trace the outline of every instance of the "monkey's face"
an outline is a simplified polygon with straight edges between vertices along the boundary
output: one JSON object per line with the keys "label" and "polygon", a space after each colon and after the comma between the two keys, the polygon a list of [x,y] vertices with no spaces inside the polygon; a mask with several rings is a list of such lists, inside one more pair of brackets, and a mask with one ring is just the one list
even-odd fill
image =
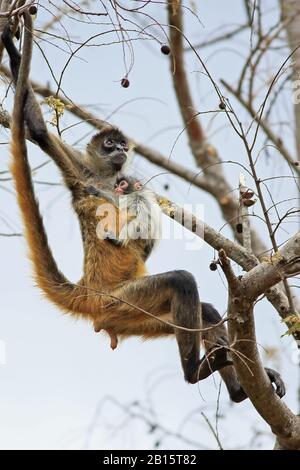
{"label": "monkey's face", "polygon": [[116,183],[115,184],[115,190],[116,194],[121,195],[129,194],[130,190],[130,186],[128,182],[124,179],[123,179]]}
{"label": "monkey's face", "polygon": [[136,180],[137,181],[131,180],[128,176],[126,180],[124,177],[118,177],[114,186],[116,194],[121,195],[126,195],[131,193],[135,191],[139,191],[142,189],[142,185],[140,181]]}
{"label": "monkey's face", "polygon": [[110,127],[93,136],[93,137],[87,147],[88,154],[92,157],[92,165],[102,172],[113,175],[120,171],[126,162],[130,146],[129,142],[123,134],[117,128]]}
{"label": "monkey's face", "polygon": [[108,156],[111,162],[112,166],[115,171],[120,171],[127,159],[127,154],[129,150],[129,146],[127,140],[122,133],[114,131],[106,136],[103,140],[102,147],[103,155]]}

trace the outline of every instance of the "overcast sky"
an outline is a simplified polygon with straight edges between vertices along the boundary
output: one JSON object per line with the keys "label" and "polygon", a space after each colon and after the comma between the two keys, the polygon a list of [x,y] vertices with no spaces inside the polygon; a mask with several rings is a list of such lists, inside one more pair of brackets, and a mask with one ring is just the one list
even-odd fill
{"label": "overcast sky", "polygon": [[[30,265],[26,257],[26,242],[21,238],[0,238],[1,263],[0,276],[1,315],[0,320],[1,357],[0,376],[0,449],[78,449],[151,448],[156,438],[140,420],[128,420],[122,410],[106,396],[126,406],[135,400],[154,409],[161,424],[175,432],[179,430],[202,447],[216,448],[216,443],[200,411],[204,412],[214,424],[219,385],[218,374],[195,387],[184,383],[175,341],[168,339],[144,342],[134,338],[125,341],[114,351],[110,350],[108,337],[94,333],[91,325],[62,314],[44,298],[32,281]],[[89,106],[102,117],[106,117],[121,104],[121,109],[110,119],[139,141],[147,143],[169,156],[175,140],[183,128],[172,88],[168,58],[159,53],[159,44],[137,40],[134,44],[135,59],[128,90],[121,88],[119,81],[124,75],[121,45],[82,50],[71,62],[64,76],[62,86],[67,95],[77,103]],[[60,269],[73,281],[80,279],[82,267],[82,248],[77,220],[72,213],[69,193],[61,186],[36,185],[51,245]],[[187,239],[179,240],[163,240],[148,262],[149,273],[155,273],[184,268],[193,273],[197,280],[201,299],[213,303],[223,315],[227,301],[226,284],[219,274],[208,269],[215,252],[209,247],[200,243],[197,250],[187,250]],[[287,383],[286,402],[296,410],[298,369],[294,362],[293,340],[279,337],[284,331],[276,313],[267,302],[260,302],[255,310],[258,342],[265,347],[282,349],[282,354],[265,363],[279,369]],[[154,176],[153,188],[163,194],[165,184],[171,185],[167,195],[179,203],[200,204],[205,221],[220,231],[223,223],[218,207],[211,197],[143,160],[137,156],[132,161],[132,171],[145,180]],[[265,446],[271,448],[273,439],[267,427],[248,401],[235,405],[230,405],[224,385],[221,392],[220,413],[227,415],[219,423],[220,438],[225,448],[246,446],[254,429],[267,433],[263,440]],[[219,1],[202,1],[197,12],[202,24],[190,13],[185,14],[186,34],[196,42],[201,41],[224,24],[233,26],[246,20],[241,0]],[[203,51],[201,55],[216,80],[223,78],[235,83],[249,40],[249,32],[239,36],[234,46],[230,43]],[[244,149],[224,117],[219,116],[211,122],[207,117],[204,122],[213,141],[225,160],[234,160],[247,165]],[[201,109],[216,109],[218,104],[210,83],[201,73],[200,63],[191,54],[186,61],[196,105]],[[21,231],[22,227],[10,183],[0,181],[0,232]],[[53,85],[51,75],[40,52],[35,48],[31,77],[44,84],[48,82]],[[41,42],[56,77],[60,73],[68,57],[67,52]],[[171,156],[172,160],[194,168],[184,133],[179,137]],[[90,28],[74,21],[64,21],[69,34],[78,39],[108,29],[100,25]],[[259,168],[262,175],[283,174],[284,170],[277,154],[271,162],[263,160]],[[59,182],[60,176],[51,162],[35,175],[38,181]],[[81,123],[65,134],[66,140],[73,145],[90,129]],[[9,134],[4,130],[1,135],[1,171],[7,171]],[[193,448],[192,444],[169,438],[163,441],[162,448]],[[239,167],[228,164],[225,171],[233,187],[238,185]],[[51,6],[45,1],[39,11],[37,25],[45,24],[51,17],[47,9]],[[272,190],[277,200],[294,190],[279,182]],[[151,9],[155,18],[166,24],[165,8],[159,3]],[[47,159],[40,151],[30,146],[31,163],[35,165]],[[270,22],[278,1],[268,0]],[[258,221],[256,226],[266,241],[266,228]],[[64,126],[76,122],[73,117],[65,116]],[[1,94],[3,99],[7,86],[1,82]],[[4,106],[10,108],[11,98],[4,100]],[[281,63],[276,56],[271,68]],[[86,139],[76,145],[83,150]],[[231,237],[225,226],[221,232]],[[293,146],[287,133],[288,145]],[[286,113],[292,103],[287,102]]]}

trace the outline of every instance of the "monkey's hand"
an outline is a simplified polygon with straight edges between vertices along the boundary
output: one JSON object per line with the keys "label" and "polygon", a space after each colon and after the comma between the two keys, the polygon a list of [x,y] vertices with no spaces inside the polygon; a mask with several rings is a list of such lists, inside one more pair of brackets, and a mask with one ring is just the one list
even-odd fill
{"label": "monkey's hand", "polygon": [[285,385],[279,373],[274,370],[269,368],[265,368],[265,370],[272,384],[274,383],[275,387],[275,391],[277,395],[281,398],[285,395],[286,392]]}
{"label": "monkey's hand", "polygon": [[103,192],[102,192],[95,187],[91,185],[87,186],[84,189],[85,194],[90,195],[88,196],[103,197]]}
{"label": "monkey's hand", "polygon": [[108,231],[105,233],[104,240],[105,240],[111,243],[116,246],[121,246],[122,244],[122,243],[116,236],[112,231]]}
{"label": "monkey's hand", "polygon": [[114,205],[112,206],[116,206],[117,202],[115,197],[107,191],[102,190],[95,187],[91,185],[84,187],[84,193],[90,196],[94,196],[98,198],[105,199],[108,203]]}

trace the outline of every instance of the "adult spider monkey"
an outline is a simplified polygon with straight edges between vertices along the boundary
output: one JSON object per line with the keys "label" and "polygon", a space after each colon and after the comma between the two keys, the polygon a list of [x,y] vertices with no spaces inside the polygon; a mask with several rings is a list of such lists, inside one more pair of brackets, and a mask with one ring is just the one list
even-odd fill
{"label": "adult spider monkey", "polygon": [[[211,349],[209,354],[199,359],[200,333],[191,330],[199,329],[201,322],[203,327],[215,325],[221,320],[219,314],[210,304],[202,303],[202,312],[196,283],[192,275],[185,271],[174,271],[145,277],[145,267],[140,251],[136,249],[134,240],[125,246],[117,246],[108,240],[99,240],[96,235],[96,210],[100,203],[107,201],[89,194],[85,190],[88,186],[108,190],[112,188],[117,172],[124,166],[129,145],[122,133],[115,128],[109,126],[93,137],[83,155],[47,131],[40,108],[28,81],[32,49],[32,21],[29,13],[24,12],[25,30],[22,59],[14,44],[9,24],[1,36],[10,58],[12,75],[16,86],[11,135],[12,172],[15,182],[18,200],[25,227],[25,231],[37,283],[49,299],[64,311],[89,319],[104,329],[122,337],[133,335],[151,338],[174,334],[177,340],[185,379],[190,383],[195,383],[209,376],[213,371],[218,370],[225,382],[232,401],[240,402],[248,397],[240,385],[229,357],[226,328],[222,325],[203,333],[202,339]],[[78,284],[71,284],[59,270],[52,254],[34,192],[28,160],[25,136],[24,119],[27,124],[31,137],[55,162],[62,172],[66,184],[72,193],[73,205],[80,222],[84,247],[84,274]],[[278,373],[270,369],[265,370],[275,385],[277,394],[281,397],[285,393],[283,381]]]}

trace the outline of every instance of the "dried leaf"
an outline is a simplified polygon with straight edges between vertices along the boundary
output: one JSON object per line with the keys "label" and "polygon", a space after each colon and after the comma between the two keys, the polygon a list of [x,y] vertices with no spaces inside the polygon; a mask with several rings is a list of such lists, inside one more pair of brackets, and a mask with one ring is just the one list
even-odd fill
{"label": "dried leaf", "polygon": [[50,97],[46,97],[42,103],[43,104],[47,104],[54,112],[50,123],[54,126],[57,126],[58,122],[56,121],[63,116],[65,110],[65,106],[63,102],[59,99],[54,97],[55,96],[48,96]]}
{"label": "dried leaf", "polygon": [[283,318],[282,322],[287,324],[289,323],[290,325],[288,329],[282,336],[291,335],[295,333],[300,332],[300,318],[299,316],[295,314],[290,314],[292,315],[288,315],[284,320]]}

